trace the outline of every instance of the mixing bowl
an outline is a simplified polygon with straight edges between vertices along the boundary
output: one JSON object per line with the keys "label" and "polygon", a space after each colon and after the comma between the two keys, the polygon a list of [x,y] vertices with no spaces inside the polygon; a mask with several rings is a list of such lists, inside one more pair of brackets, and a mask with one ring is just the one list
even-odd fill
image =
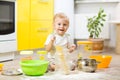
{"label": "mixing bowl", "polygon": [[92,59],[96,59],[96,61],[100,62],[97,66],[97,68],[105,68],[109,67],[110,61],[111,63],[112,56],[108,55],[93,55],[89,57]]}
{"label": "mixing bowl", "polygon": [[24,60],[26,61],[22,61],[20,62],[21,68],[24,74],[32,76],[35,76],[44,75],[44,74],[47,70],[49,62],[44,60]]}
{"label": "mixing bowl", "polygon": [[91,72],[91,73],[96,71],[97,67],[97,63],[98,64],[96,60],[94,59],[78,59],[78,69],[86,72]]}

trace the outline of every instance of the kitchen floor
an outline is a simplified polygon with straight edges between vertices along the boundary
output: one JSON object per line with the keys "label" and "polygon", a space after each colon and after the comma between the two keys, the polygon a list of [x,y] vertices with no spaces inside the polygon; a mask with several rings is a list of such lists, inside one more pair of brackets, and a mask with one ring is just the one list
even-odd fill
{"label": "kitchen floor", "polygon": [[[23,74],[23,75],[12,76],[8,76],[0,74],[0,80],[120,80],[120,61],[119,63],[120,59],[120,54],[116,54],[113,49],[109,49],[105,50],[103,53],[99,53],[97,54],[111,55],[112,57],[111,64],[110,62],[109,68],[101,69],[97,69],[95,73],[90,73],[81,71],[77,71],[73,73],[72,73],[69,75],[65,75],[53,72],[54,73],[47,73],[43,76],[27,76]],[[9,69],[9,70],[12,69],[20,69],[19,60],[20,62],[20,57],[18,53],[18,51],[16,55],[15,54],[15,59],[11,61],[2,62],[4,63],[4,70]],[[34,54],[34,58],[39,57],[35,54]],[[37,52],[33,52],[35,53]],[[95,52],[94,54],[96,54]]]}

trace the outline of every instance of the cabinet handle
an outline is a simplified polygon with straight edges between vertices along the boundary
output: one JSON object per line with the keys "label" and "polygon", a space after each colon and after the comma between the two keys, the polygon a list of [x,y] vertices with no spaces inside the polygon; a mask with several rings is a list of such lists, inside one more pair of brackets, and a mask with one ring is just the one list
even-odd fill
{"label": "cabinet handle", "polygon": [[39,0],[39,3],[48,3],[50,1],[48,0]]}
{"label": "cabinet handle", "polygon": [[49,30],[46,28],[40,28],[36,31],[39,32],[47,32]]}

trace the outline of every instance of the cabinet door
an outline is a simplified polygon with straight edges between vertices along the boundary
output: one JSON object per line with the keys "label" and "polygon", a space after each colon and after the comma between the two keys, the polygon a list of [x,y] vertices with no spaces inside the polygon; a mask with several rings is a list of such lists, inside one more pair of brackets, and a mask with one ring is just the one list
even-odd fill
{"label": "cabinet door", "polygon": [[31,19],[35,19],[33,20],[39,19],[37,20],[44,19],[52,19],[53,17],[53,13],[54,15],[53,10],[53,4],[54,6],[53,1],[55,0],[31,0]]}
{"label": "cabinet door", "polygon": [[28,0],[17,0],[17,38],[18,50],[30,49],[29,48],[29,36],[30,32],[29,34],[30,24],[30,18],[29,20],[30,16],[30,12],[29,14],[30,8],[30,1]]}
{"label": "cabinet door", "polygon": [[53,29],[51,28],[53,28],[52,25],[52,20],[47,20],[49,21],[31,21],[31,30],[30,43],[30,47],[31,49],[40,48],[44,48],[44,44],[49,33],[50,34],[51,33]]}

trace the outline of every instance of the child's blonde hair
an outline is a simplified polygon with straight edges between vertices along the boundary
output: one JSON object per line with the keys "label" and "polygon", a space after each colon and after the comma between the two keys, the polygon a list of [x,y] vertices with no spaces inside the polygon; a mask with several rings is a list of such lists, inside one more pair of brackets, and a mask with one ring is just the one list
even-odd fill
{"label": "child's blonde hair", "polygon": [[56,18],[61,18],[65,20],[68,25],[69,25],[69,18],[63,13],[59,13],[55,14],[53,21],[54,23]]}

